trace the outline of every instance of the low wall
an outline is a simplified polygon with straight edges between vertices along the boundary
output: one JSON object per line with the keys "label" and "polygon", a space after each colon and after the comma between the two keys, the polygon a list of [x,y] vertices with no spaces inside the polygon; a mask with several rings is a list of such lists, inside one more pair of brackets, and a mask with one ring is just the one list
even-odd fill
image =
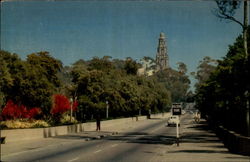
{"label": "low wall", "polygon": [[228,148],[230,152],[239,154],[246,155],[250,156],[250,137],[242,136],[241,135],[236,133],[232,131],[230,131],[225,128],[221,126],[220,125],[217,129],[216,127],[216,132],[219,138],[223,141],[224,145]]}
{"label": "low wall", "polygon": [[84,131],[84,123],[79,124],[65,126],[61,126],[44,128],[40,128],[22,129],[2,130],[1,131],[1,137],[5,137],[5,143],[14,142],[22,140],[38,139],[43,138],[51,137],[59,135],[64,135],[70,133],[76,132],[80,132]]}
{"label": "low wall", "polygon": [[[22,129],[2,130],[1,131],[1,137],[5,137],[5,143],[14,142],[22,140],[38,139],[56,136],[61,135],[65,135],[69,133],[76,133],[86,131],[95,131],[96,129],[96,123],[94,122],[89,122],[87,123],[82,123],[73,125],[61,126],[44,128],[40,128]],[[132,122],[136,122],[137,120],[142,121],[140,120],[145,120],[148,118],[145,116],[138,116],[140,117],[127,118],[116,119],[112,120],[102,121],[101,128],[106,131],[111,131],[115,128],[119,127],[119,125],[126,124],[131,124]],[[151,115],[151,117],[162,117],[162,114],[154,114],[156,115]]]}

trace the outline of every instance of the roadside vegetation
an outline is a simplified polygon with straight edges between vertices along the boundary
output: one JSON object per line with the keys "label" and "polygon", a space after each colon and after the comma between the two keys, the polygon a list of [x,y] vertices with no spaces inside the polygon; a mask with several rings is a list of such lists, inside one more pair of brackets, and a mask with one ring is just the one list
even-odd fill
{"label": "roadside vegetation", "polygon": [[[1,126],[5,128],[14,128],[43,127],[89,121],[94,119],[97,114],[101,115],[102,119],[106,117],[106,108],[108,103],[109,109],[109,117],[114,118],[135,116],[140,114],[145,115],[150,112],[152,113],[168,111],[172,102],[184,102],[187,98],[190,81],[187,75],[186,65],[183,63],[179,63],[179,70],[169,69],[157,72],[151,76],[141,76],[137,75],[137,70],[141,65],[129,57],[123,60],[113,59],[107,55],[102,58],[95,57],[89,61],[79,60],[70,66],[63,66],[60,60],[55,59],[47,52],[39,52],[28,55],[26,60],[21,60],[17,54],[13,54],[6,51],[0,51],[0,97],[1,119]],[[72,110],[73,118],[69,118]]]}
{"label": "roadside vegetation", "polygon": [[[234,45],[230,45],[227,53],[225,57],[221,60],[216,61],[209,58],[206,58],[201,62],[195,75],[198,82],[196,85],[196,100],[197,106],[210,123],[215,126],[219,126],[221,125],[228,129],[236,132],[243,135],[248,135],[247,120],[247,113],[250,112],[246,110],[249,103],[250,77],[249,71],[250,67],[249,62],[249,57],[246,59],[243,42],[243,37],[241,34],[235,41]],[[247,40],[250,45],[250,34],[248,31],[247,36],[248,40]],[[248,53],[250,52],[250,48],[248,46]]]}

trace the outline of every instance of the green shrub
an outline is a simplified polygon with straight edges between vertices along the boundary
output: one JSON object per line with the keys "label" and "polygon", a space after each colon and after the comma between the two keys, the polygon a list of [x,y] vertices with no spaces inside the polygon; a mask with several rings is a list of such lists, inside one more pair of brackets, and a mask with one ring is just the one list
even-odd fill
{"label": "green shrub", "polygon": [[1,127],[1,129],[4,128],[11,129],[30,128],[34,128],[49,127],[50,125],[46,122],[42,120],[29,120],[31,121],[25,120],[9,120],[5,121],[1,121],[0,123]]}
{"label": "green shrub", "polygon": [[72,116],[72,121],[70,121],[70,115],[69,115],[65,113],[64,115],[63,113],[61,120],[60,118],[60,123],[64,125],[70,124],[74,124],[79,122]]}
{"label": "green shrub", "polygon": [[32,128],[40,128],[49,127],[50,125],[46,122],[42,120],[37,120],[32,124]]}

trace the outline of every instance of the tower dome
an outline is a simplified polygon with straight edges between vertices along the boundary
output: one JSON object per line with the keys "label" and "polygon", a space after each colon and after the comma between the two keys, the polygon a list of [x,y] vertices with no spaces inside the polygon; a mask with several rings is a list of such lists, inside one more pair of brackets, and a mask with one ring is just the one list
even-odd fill
{"label": "tower dome", "polygon": [[165,35],[162,31],[160,34],[160,38],[163,39],[165,39]]}

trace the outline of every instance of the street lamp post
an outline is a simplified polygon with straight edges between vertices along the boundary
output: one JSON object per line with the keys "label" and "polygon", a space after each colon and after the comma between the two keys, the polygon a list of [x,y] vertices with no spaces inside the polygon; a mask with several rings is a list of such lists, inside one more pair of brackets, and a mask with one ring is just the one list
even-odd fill
{"label": "street lamp post", "polygon": [[109,103],[110,102],[106,101],[106,118],[110,117],[109,116]]}
{"label": "street lamp post", "polygon": [[73,100],[74,99],[70,98],[70,122],[72,122],[72,108]]}

